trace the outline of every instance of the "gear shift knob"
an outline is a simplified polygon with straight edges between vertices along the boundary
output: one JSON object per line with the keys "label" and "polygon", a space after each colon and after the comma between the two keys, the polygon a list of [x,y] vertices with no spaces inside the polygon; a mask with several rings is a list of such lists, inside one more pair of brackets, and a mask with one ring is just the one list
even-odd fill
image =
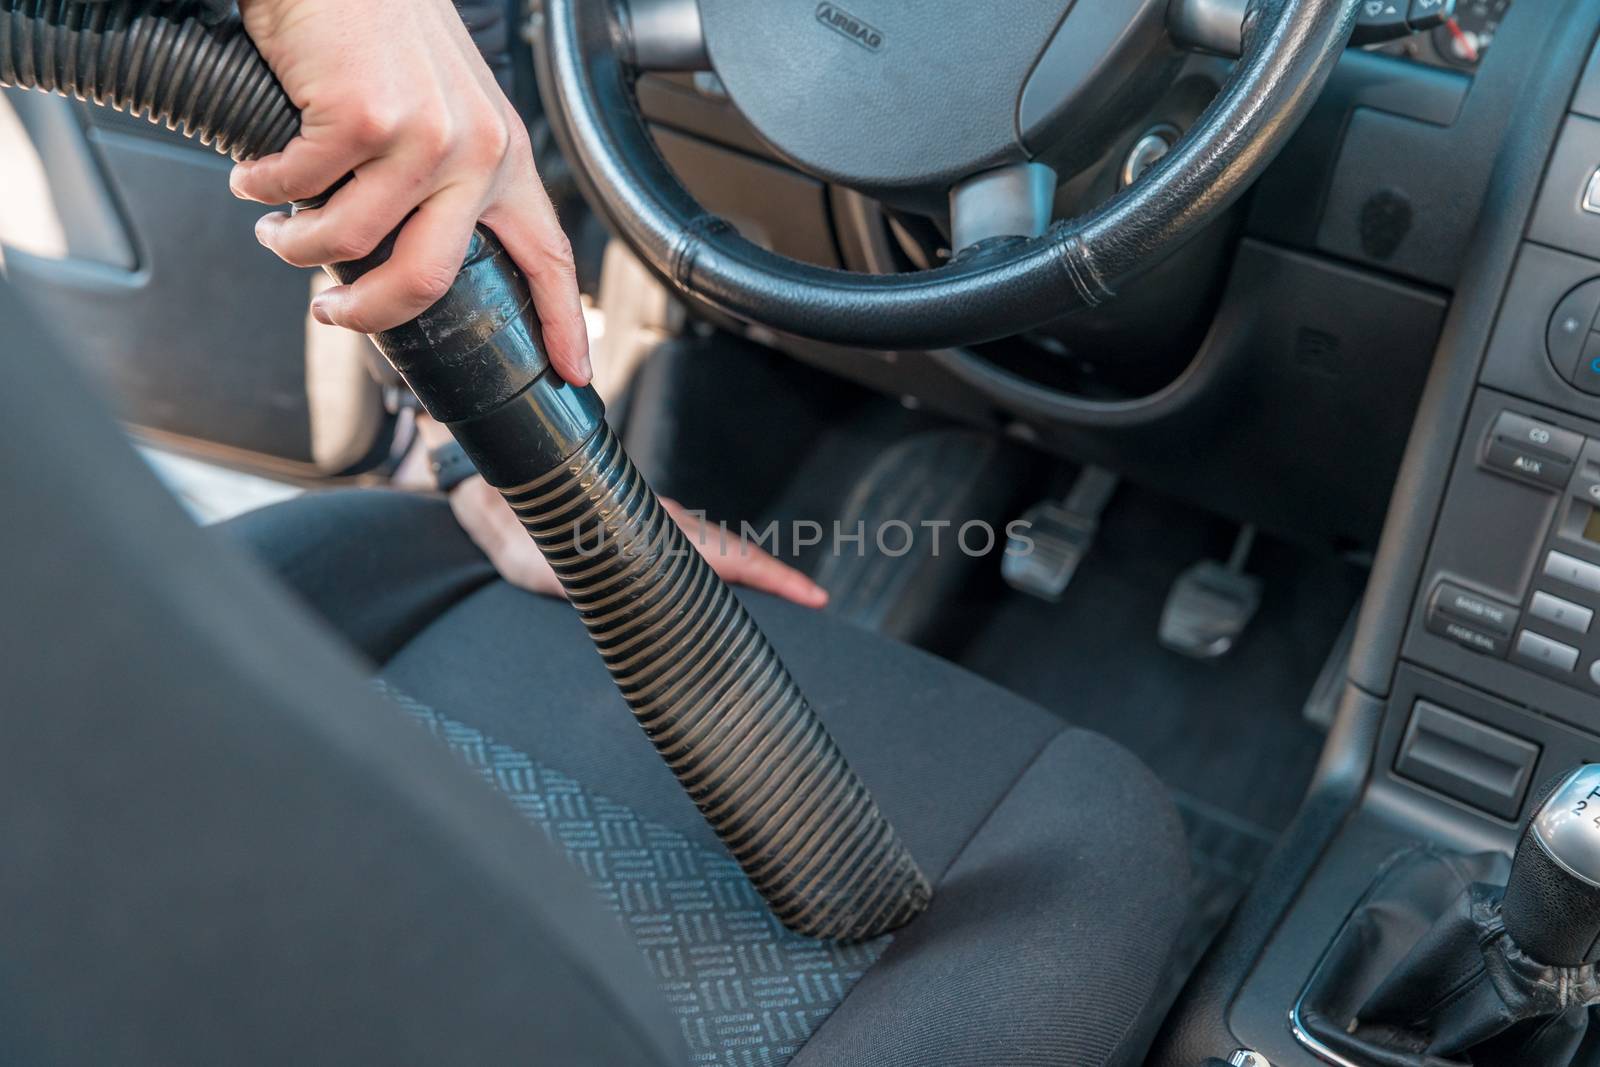
{"label": "gear shift knob", "polygon": [[1531,818],[1519,842],[1503,900],[1502,915],[1507,933],[1526,955],[1546,966],[1580,966],[1600,959],[1600,764],[1589,764],[1572,771],[1555,785]]}

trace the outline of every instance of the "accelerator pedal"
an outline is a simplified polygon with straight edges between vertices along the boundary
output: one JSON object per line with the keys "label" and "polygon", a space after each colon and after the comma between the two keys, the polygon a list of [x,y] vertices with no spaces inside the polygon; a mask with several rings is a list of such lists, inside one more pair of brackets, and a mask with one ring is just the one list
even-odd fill
{"label": "accelerator pedal", "polygon": [[1102,467],[1084,467],[1064,501],[1045,501],[1035,505],[1023,515],[1021,523],[1026,525],[1026,533],[1011,537],[1002,565],[1003,579],[1016,590],[1049,602],[1059,602],[1094,543],[1103,514],[1120,481],[1117,476]]}
{"label": "accelerator pedal", "polygon": [[1159,628],[1159,641],[1170,650],[1195,659],[1217,659],[1231,651],[1259,609],[1261,598],[1261,580],[1243,572],[1257,533],[1254,526],[1247,525],[1241,530],[1227,563],[1207,559],[1190,567],[1175,581],[1165,604]]}

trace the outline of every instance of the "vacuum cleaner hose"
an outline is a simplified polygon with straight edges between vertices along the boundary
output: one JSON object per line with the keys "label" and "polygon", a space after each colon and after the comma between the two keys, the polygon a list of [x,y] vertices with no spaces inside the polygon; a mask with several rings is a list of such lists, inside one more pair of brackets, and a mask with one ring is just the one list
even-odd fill
{"label": "vacuum cleaner hose", "polygon": [[159,122],[240,161],[279,152],[299,131],[299,114],[235,18],[211,26],[180,6],[157,2],[72,3],[61,0],[0,0],[0,84],[63,94]]}
{"label": "vacuum cleaner hose", "polygon": [[[526,281],[492,233],[479,227],[458,278],[446,296],[417,319],[373,339],[434,417],[451,428],[487,480],[502,492],[551,563],[633,713],[672,771],[785,926],[811,936],[855,941],[893,930],[922,912],[932,895],[927,881],[753,620],[662,507],[604,421],[602,404],[592,388],[571,388],[550,366]],[[277,152],[295,136],[300,117],[235,18],[207,25],[189,5],[158,0],[0,0],[0,85],[50,91],[151,118],[240,160]],[[338,281],[350,282],[389,258],[392,236],[371,257],[327,268]]]}

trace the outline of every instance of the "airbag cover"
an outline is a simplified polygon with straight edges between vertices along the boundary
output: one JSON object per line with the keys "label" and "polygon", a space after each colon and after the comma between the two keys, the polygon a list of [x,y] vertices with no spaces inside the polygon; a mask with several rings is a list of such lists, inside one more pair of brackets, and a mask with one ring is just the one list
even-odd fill
{"label": "airbag cover", "polygon": [[944,193],[951,185],[975,173],[1028,158],[1017,129],[1018,100],[1033,68],[1072,5],[1062,0],[1007,0],[987,5],[965,0],[699,0],[706,43],[715,70],[742,113],[775,148],[814,175],[901,203]]}

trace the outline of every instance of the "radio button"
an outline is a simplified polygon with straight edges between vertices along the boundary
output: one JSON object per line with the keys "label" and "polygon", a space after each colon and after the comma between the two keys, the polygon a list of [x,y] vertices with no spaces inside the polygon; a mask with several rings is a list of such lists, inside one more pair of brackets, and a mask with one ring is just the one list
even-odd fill
{"label": "radio button", "polygon": [[1494,429],[1494,437],[1520,448],[1530,448],[1571,461],[1576,461],[1585,440],[1580,434],[1560,428],[1550,423],[1505,410],[1498,416]]}
{"label": "radio button", "polygon": [[1543,573],[1548,577],[1591,592],[1600,592],[1600,567],[1558,551],[1551,551],[1547,557]]}
{"label": "radio button", "polygon": [[1510,637],[1488,632],[1439,612],[1428,612],[1426,619],[1426,627],[1428,631],[1473,651],[1501,659],[1506,655]]}
{"label": "radio button", "polygon": [[1525,663],[1569,674],[1576,667],[1579,657],[1579,650],[1525,629],[1518,635],[1514,656]]}
{"label": "radio button", "polygon": [[1437,611],[1472,625],[1476,629],[1506,637],[1511,635],[1516,626],[1518,613],[1514,607],[1489,599],[1450,582],[1441,582],[1435,595],[1434,606]]}
{"label": "radio button", "polygon": [[1557,489],[1563,488],[1567,484],[1573,469],[1573,461],[1564,459],[1500,439],[1491,441],[1485,459],[1486,465],[1494,469],[1526,478]]}
{"label": "radio button", "polygon": [[1534,617],[1579,634],[1587,634],[1595,613],[1590,609],[1544,592],[1536,592],[1529,607],[1529,614]]}

